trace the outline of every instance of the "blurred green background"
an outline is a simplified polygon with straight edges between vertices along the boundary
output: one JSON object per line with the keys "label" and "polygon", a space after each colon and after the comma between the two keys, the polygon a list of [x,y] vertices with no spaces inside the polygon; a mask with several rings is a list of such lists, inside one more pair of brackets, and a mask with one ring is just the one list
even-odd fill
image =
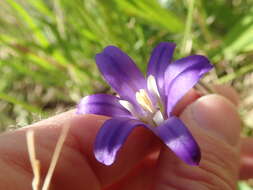
{"label": "blurred green background", "polygon": [[[253,69],[252,58],[253,54],[253,0],[215,0],[209,1],[199,0],[99,0],[4,0],[0,2],[0,113],[0,123],[1,129],[23,126],[30,123],[74,106],[82,96],[96,92],[108,91],[108,88],[101,78],[94,62],[94,55],[110,44],[118,46],[134,58],[139,67],[144,71],[152,48],[160,41],[172,41],[178,44],[175,59],[193,53],[200,53],[208,56],[217,69],[209,75],[207,82],[222,83],[231,83],[241,94],[247,105],[241,110],[244,118],[251,112],[250,87],[252,78],[250,73]],[[251,125],[251,121],[247,122],[246,117],[246,124]]]}
{"label": "blurred green background", "polygon": [[[65,110],[75,106],[81,97],[94,92],[107,92],[109,88],[99,74],[94,61],[94,56],[106,46],[112,44],[120,47],[132,57],[144,72],[152,48],[160,41],[171,41],[178,44],[174,58],[179,58],[186,55],[196,53],[207,55],[216,68],[204,79],[206,84],[217,83],[229,83],[239,91],[242,101],[240,111],[244,124],[244,135],[251,135],[253,114],[252,110],[253,102],[253,77],[251,73],[253,69],[252,59],[253,55],[253,0],[116,0],[1,0],[0,5],[0,126],[2,131],[8,129],[20,127]],[[240,184],[240,189],[251,188],[246,184]]]}

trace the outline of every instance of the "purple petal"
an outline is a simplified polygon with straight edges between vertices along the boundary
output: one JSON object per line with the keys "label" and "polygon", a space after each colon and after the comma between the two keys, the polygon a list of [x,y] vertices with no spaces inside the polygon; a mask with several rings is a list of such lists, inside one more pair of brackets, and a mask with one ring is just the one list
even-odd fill
{"label": "purple petal", "polygon": [[200,149],[198,145],[189,131],[186,127],[181,120],[175,117],[171,117],[171,118],[167,120],[161,125],[153,129],[154,133],[161,138],[161,139],[178,157],[185,162],[190,165],[198,165],[199,162],[201,157]]}
{"label": "purple petal", "polygon": [[118,117],[120,118],[113,118],[109,120],[106,121],[100,129],[97,135],[95,142],[94,153],[97,160],[102,163],[106,165],[110,165],[115,161],[117,153],[126,140],[132,130],[136,127],[141,126],[145,126],[143,123],[137,120],[132,120],[128,118]]}
{"label": "purple petal", "polygon": [[100,71],[103,75],[105,79],[111,86],[120,96],[121,98],[129,101],[136,105],[137,105],[135,97],[136,92],[140,89],[146,89],[146,82],[144,77],[140,71],[129,56],[122,52],[119,48],[112,46],[107,46],[102,53],[96,55],[96,62],[98,67]]}
{"label": "purple petal", "polygon": [[80,102],[77,107],[77,114],[92,114],[103,115],[112,117],[119,116],[131,117],[131,116],[130,112],[123,107],[119,102],[119,98],[116,97],[111,95],[103,94],[95,94],[93,95],[87,96],[83,98]]}
{"label": "purple petal", "polygon": [[212,66],[207,58],[203,56],[199,55],[193,55],[176,61],[169,65],[165,73],[165,91],[167,102],[167,115],[170,116],[173,109],[177,102],[196,84],[204,74],[214,67]]}
{"label": "purple petal", "polygon": [[151,55],[148,66],[147,76],[152,75],[156,78],[156,80],[159,92],[162,94],[163,94],[164,76],[165,71],[169,64],[172,60],[173,55],[176,44],[167,42],[162,42],[155,47]]}

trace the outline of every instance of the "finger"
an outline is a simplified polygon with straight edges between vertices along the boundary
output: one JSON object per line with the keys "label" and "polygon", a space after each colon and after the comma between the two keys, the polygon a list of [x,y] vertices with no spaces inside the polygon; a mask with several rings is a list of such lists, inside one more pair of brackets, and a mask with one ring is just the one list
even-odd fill
{"label": "finger", "polygon": [[[60,159],[57,166],[53,180],[53,182],[56,188],[65,189],[82,189],[86,188],[93,189],[99,189],[124,175],[138,162],[148,153],[152,150],[153,144],[153,135],[148,131],[140,129],[135,130],[129,137],[127,142],[120,154],[119,158],[114,165],[110,167],[106,167],[98,163],[95,159],[93,153],[93,145],[96,134],[101,125],[108,118],[91,115],[81,116],[77,115],[73,112],[67,112],[45,121],[40,122],[32,126],[35,131],[35,138],[37,147],[36,151],[38,159],[41,161],[42,169],[42,173],[44,176],[48,168],[53,150],[62,128],[66,124],[70,123],[70,131],[64,145]],[[32,177],[30,174],[31,170],[27,151],[26,147],[25,134],[30,127],[21,130],[1,135],[0,140],[0,158],[10,163],[14,163],[25,171],[28,171],[28,175]]]}
{"label": "finger", "polygon": [[[21,189],[31,189],[32,172],[26,144],[26,133],[29,129],[33,129],[35,132],[36,156],[39,160],[41,165],[40,172],[41,170],[41,181],[43,181],[49,166],[54,149],[61,132],[62,127],[66,127],[74,118],[74,112],[71,111],[43,121],[28,127],[19,130],[6,133],[0,136],[0,162],[4,163],[8,167],[10,172],[16,171],[15,175],[10,176],[8,171],[4,176],[0,178],[0,185],[4,187],[10,187],[8,189],[16,189],[17,187]],[[52,180],[56,189],[72,189],[70,188],[79,189],[88,185],[93,189],[100,189],[100,184],[88,162],[87,158],[81,154],[78,143],[74,136],[70,132],[68,135],[63,148]],[[24,180],[20,183],[13,183],[17,177],[17,179],[21,176],[26,176],[26,180]],[[71,183],[65,179],[75,180],[75,183]],[[91,122],[91,118],[86,118],[87,122]],[[82,180],[86,178],[89,180],[86,183]],[[95,120],[94,125],[98,125]],[[71,125],[71,131],[73,126]],[[0,189],[6,189],[1,187]]]}
{"label": "finger", "polygon": [[179,116],[184,109],[190,104],[196,100],[200,97],[201,97],[200,93],[195,90],[196,89],[191,89],[179,102],[175,107],[173,111],[173,115]]}
{"label": "finger", "polygon": [[[244,138],[240,141],[242,141],[241,146],[241,151],[240,170],[240,179],[248,179],[253,177],[253,139],[251,138]],[[213,85],[213,89],[218,93],[223,96],[227,98],[234,104],[237,106],[238,106],[239,102],[239,96],[233,88],[227,85]]]}
{"label": "finger", "polygon": [[240,164],[241,162],[240,174],[240,178],[243,179],[248,179],[253,177],[253,143],[253,138],[246,138],[242,140],[241,149],[241,159]]}
{"label": "finger", "polygon": [[239,152],[240,119],[234,106],[223,97],[216,95],[208,95],[200,98],[195,102],[186,108],[186,110],[182,113],[181,118],[191,131],[200,146],[201,150],[202,158],[199,166],[191,166],[187,165],[181,161],[171,152],[164,148],[161,152],[158,164],[157,175],[155,184],[157,189],[161,190],[166,189],[190,189],[204,189],[208,190],[215,189],[220,189],[227,190],[236,189],[236,182],[238,178]]}
{"label": "finger", "polygon": [[155,175],[154,170],[155,172],[157,159],[160,151],[155,152],[155,153],[148,156],[143,160],[135,167],[125,176],[121,180],[110,186],[103,190],[132,190],[149,189],[153,189],[153,182]]}
{"label": "finger", "polygon": [[229,100],[235,105],[238,106],[240,98],[239,99],[239,94],[236,92],[234,88],[233,88],[229,85],[212,85],[212,90],[213,88],[214,92],[225,97]]}
{"label": "finger", "polygon": [[[228,85],[212,85],[212,88],[214,92],[222,96],[223,96],[233,103],[236,106],[238,106],[239,102],[239,96],[235,89]],[[173,111],[173,115],[180,115],[183,110],[190,104],[202,96],[204,96],[198,91],[194,89],[191,89],[180,101],[176,106],[174,110]]]}

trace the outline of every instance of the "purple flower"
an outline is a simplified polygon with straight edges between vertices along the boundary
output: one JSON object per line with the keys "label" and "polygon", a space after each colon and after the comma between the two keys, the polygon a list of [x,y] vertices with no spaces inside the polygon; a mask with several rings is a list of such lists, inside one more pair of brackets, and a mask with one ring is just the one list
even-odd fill
{"label": "purple flower", "polygon": [[83,98],[78,106],[77,114],[95,114],[109,116],[112,118],[105,122],[99,131],[96,138],[94,148],[94,153],[97,160],[106,165],[111,165],[115,160],[117,153],[133,129],[137,127],[143,127],[152,131],[158,137],[181,159],[190,165],[196,165],[200,162],[201,153],[198,145],[189,131],[181,120],[172,114],[173,109],[177,103],[199,80],[202,76],[212,68],[212,66],[206,57],[199,55],[194,55],[183,58],[176,61],[171,61],[176,44],[165,42],[161,42],[153,51],[148,66],[146,79],[129,56],[122,52],[119,48],[112,46],[106,47],[103,52],[96,55],[96,62],[99,69],[105,79],[110,85],[119,95],[119,97],[105,94],[95,94]]}

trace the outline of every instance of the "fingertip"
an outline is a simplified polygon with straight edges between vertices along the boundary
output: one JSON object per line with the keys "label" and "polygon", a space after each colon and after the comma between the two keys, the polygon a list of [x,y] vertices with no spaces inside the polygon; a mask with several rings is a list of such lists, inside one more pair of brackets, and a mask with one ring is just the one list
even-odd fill
{"label": "fingertip", "polygon": [[229,100],[235,105],[237,106],[239,105],[239,101],[240,99],[239,95],[234,88],[233,88],[229,85],[227,84],[219,85],[215,84],[217,85],[212,85],[212,89],[218,94],[222,95],[223,96]]}
{"label": "fingertip", "polygon": [[235,106],[232,103],[222,96],[214,94],[204,96],[200,98],[192,104],[188,106],[181,116],[182,120],[190,120],[194,122],[197,127],[204,129],[207,133],[212,135],[218,138],[223,139],[228,143],[232,145],[238,144],[239,140],[241,126],[241,122]]}
{"label": "fingertip", "polygon": [[200,97],[201,97],[200,93],[194,89],[191,89],[177,104],[174,109],[172,113],[177,116],[181,114],[184,109],[190,104],[192,103]]}

